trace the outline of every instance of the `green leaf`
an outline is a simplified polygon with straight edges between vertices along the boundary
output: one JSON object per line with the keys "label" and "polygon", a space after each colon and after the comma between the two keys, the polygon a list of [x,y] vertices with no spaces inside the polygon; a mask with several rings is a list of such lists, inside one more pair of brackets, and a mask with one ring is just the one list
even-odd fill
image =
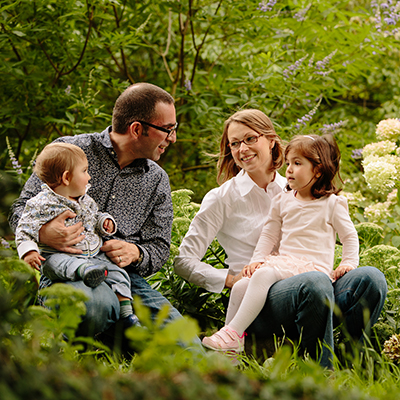
{"label": "green leaf", "polygon": [[241,101],[241,98],[234,96],[236,97],[231,96],[233,97],[227,97],[225,101],[226,103],[231,105],[236,104]]}
{"label": "green leaf", "polygon": [[12,33],[17,36],[19,37],[23,37],[27,35],[23,32],[15,30],[13,30]]}
{"label": "green leaf", "polygon": [[396,247],[399,247],[400,245],[400,236],[393,236],[391,240],[392,240],[392,245]]}

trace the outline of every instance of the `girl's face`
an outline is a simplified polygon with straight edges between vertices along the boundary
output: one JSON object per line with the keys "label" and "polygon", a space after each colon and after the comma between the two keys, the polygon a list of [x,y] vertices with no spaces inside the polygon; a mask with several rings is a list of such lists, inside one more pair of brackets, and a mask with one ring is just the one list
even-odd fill
{"label": "girl's face", "polygon": [[[274,142],[243,124],[235,122],[233,122],[228,126],[227,136],[230,144],[232,156],[236,164],[247,172],[251,176],[257,174],[264,174],[271,171],[272,161],[271,149],[273,148]],[[247,144],[243,141],[254,142],[250,144]],[[237,147],[231,145],[233,144],[239,145]]]}
{"label": "girl's face", "polygon": [[88,183],[90,179],[90,176],[88,172],[88,163],[86,159],[84,160],[80,160],[75,166],[71,175],[69,179],[68,192],[69,196],[68,197],[72,199],[76,199],[81,196],[85,194]]}
{"label": "girl's face", "polygon": [[319,173],[315,174],[313,165],[308,159],[304,157],[295,150],[290,150],[286,157],[286,162],[287,168],[286,173],[286,177],[289,185],[292,190],[297,191],[296,196],[297,197],[303,200],[312,200],[311,189],[316,180],[320,175]]}

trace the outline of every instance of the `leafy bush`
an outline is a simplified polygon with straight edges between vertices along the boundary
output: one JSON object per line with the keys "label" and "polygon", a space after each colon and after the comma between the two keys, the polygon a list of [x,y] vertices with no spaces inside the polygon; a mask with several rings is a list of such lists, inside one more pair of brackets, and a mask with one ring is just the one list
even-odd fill
{"label": "leafy bush", "polygon": [[[222,327],[225,314],[225,310],[228,300],[228,296],[226,290],[221,294],[211,292],[190,283],[174,273],[173,264],[174,257],[178,254],[178,249],[182,240],[186,233],[192,220],[199,208],[199,205],[191,201],[192,191],[186,189],[182,189],[172,192],[172,197],[174,212],[174,220],[172,230],[172,234],[171,253],[169,259],[160,271],[149,279],[152,287],[158,290],[171,301],[172,305],[179,310],[181,314],[191,316],[197,320],[203,332]],[[208,249],[203,259],[203,261],[218,268],[224,268],[225,253],[223,249],[215,239]]]}
{"label": "leafy bush", "polygon": [[[6,288],[0,282],[0,387],[2,399],[6,400],[33,399],[80,399],[117,398],[121,400],[134,398],[147,399],[241,399],[296,399],[303,398],[320,400],[325,399],[361,400],[373,398],[362,388],[335,385],[335,380],[327,380],[327,374],[316,363],[294,359],[289,348],[283,347],[264,367],[250,361],[239,369],[233,367],[228,359],[218,353],[206,353],[183,348],[176,343],[185,337],[190,341],[196,331],[195,325],[184,319],[170,325],[167,331],[150,324],[151,335],[143,328],[133,328],[128,332],[130,339],[134,341],[137,353],[131,361],[116,359],[105,349],[98,349],[91,353],[79,352],[79,347],[57,335],[50,336],[52,332],[57,332],[57,319],[63,319],[74,311],[81,300],[74,295],[69,305],[64,300],[66,293],[60,295],[63,311],[49,318],[44,322],[43,316],[38,316],[35,309],[20,307],[30,295],[25,285],[27,275],[22,273],[14,273],[13,283]],[[2,264],[1,270],[4,277],[6,273]]]}
{"label": "leafy bush", "polygon": [[360,265],[368,265],[373,266],[379,269],[382,273],[388,274],[391,266],[391,260],[396,259],[400,256],[400,251],[396,247],[385,245],[377,245],[364,251],[360,257]]}
{"label": "leafy bush", "polygon": [[[65,341],[59,333],[59,327],[73,329],[78,319],[71,319],[71,315],[81,308],[82,298],[76,289],[62,294],[55,284],[47,295],[53,298],[54,311],[44,309],[40,313],[36,307],[22,307],[30,297],[31,291],[25,282],[36,282],[32,273],[11,271],[7,266],[10,261],[1,263],[0,272],[8,283],[7,287],[0,280],[0,389],[3,400],[33,399],[68,399],[72,398],[87,399],[109,398],[128,399],[136,398],[147,399],[235,399],[296,399],[300,398],[315,399],[370,399],[368,395],[357,389],[350,390],[327,385],[324,373],[319,366],[311,362],[302,362],[298,371],[292,368],[291,352],[283,348],[266,368],[252,366],[246,369],[235,369],[228,359],[218,353],[206,353],[187,346],[197,332],[196,325],[189,320],[182,319],[161,329],[162,316],[155,322],[150,322],[147,309],[137,309],[148,328],[135,327],[128,330],[128,336],[132,341],[137,353],[131,361],[113,358],[111,353],[94,342],[93,352],[82,352],[77,341]],[[182,341],[186,343],[186,347],[179,345]]]}
{"label": "leafy bush", "polygon": [[361,249],[367,249],[371,247],[375,246],[381,243],[383,239],[383,228],[376,224],[368,222],[357,224],[355,226],[359,239]]}

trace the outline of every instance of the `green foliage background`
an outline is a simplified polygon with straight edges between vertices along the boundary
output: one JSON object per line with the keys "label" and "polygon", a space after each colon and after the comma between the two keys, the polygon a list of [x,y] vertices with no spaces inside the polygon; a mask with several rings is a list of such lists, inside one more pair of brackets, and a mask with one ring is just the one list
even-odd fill
{"label": "green foliage background", "polygon": [[[110,124],[113,104],[123,89],[133,82],[146,81],[162,86],[176,98],[179,127],[177,144],[168,148],[160,163],[170,176],[175,212],[171,258],[162,270],[149,280],[185,315],[194,318],[200,330],[191,319],[165,333],[149,321],[150,336],[145,332],[133,332],[129,339],[136,343],[137,355],[131,360],[123,360],[99,343],[74,338],[74,331],[83,303],[79,294],[60,293],[53,299],[65,311],[57,313],[34,306],[37,280],[16,258],[14,250],[1,251],[0,280],[0,391],[3,399],[36,398],[133,398],[221,398],[394,399],[398,397],[399,367],[379,354],[384,341],[399,331],[400,256],[397,220],[400,210],[397,205],[379,225],[364,222],[363,211],[368,204],[385,200],[383,196],[369,190],[363,178],[360,159],[352,156],[354,151],[375,140],[375,126],[382,119],[399,117],[399,59],[400,39],[398,18],[393,25],[388,19],[390,10],[400,15],[399,1],[289,0],[280,1],[220,0],[143,1],[121,0],[0,0],[0,192],[0,236],[13,241],[6,219],[10,204],[31,172],[31,162],[44,145],[59,136],[100,131]],[[179,350],[175,343],[183,332],[206,332],[221,326],[227,294],[211,294],[182,280],[173,273],[172,260],[203,195],[216,185],[216,155],[224,120],[235,111],[244,108],[257,108],[269,115],[282,138],[288,140],[297,133],[333,131],[342,153],[342,173],[347,191],[361,194],[349,205],[360,236],[362,263],[376,265],[384,272],[389,286],[388,300],[375,330],[376,338],[365,346],[360,358],[347,355],[341,330],[336,333],[336,345],[343,353],[336,362],[336,373],[328,374],[310,361],[297,358],[295,350],[283,347],[263,364],[250,357],[236,371],[220,356],[199,357]],[[223,268],[224,252],[215,241],[204,256],[207,262]],[[62,333],[67,331],[72,339],[65,343]],[[338,245],[336,263],[342,251]]]}
{"label": "green foliage background", "polygon": [[[194,200],[199,202],[209,189],[216,186],[215,177],[216,159],[209,156],[218,152],[218,144],[224,120],[237,109],[250,107],[262,109],[273,121],[279,134],[285,139],[312,129],[319,131],[324,125],[344,121],[344,126],[336,134],[344,159],[342,170],[345,178],[354,178],[360,171],[360,164],[351,158],[352,151],[373,140],[374,127],[379,120],[399,115],[399,33],[393,33],[396,27],[384,22],[384,8],[379,8],[380,26],[375,18],[377,8],[370,1],[344,1],[316,0],[308,2],[295,0],[269,2],[268,11],[258,1],[228,0],[171,1],[89,0],[84,1],[68,0],[61,2],[45,0],[0,1],[0,104],[0,139],[3,144],[0,156],[0,171],[11,167],[4,139],[8,136],[17,159],[25,170],[36,151],[58,136],[103,130],[110,123],[112,108],[116,98],[127,85],[139,81],[153,82],[171,92],[176,99],[180,126],[177,143],[170,147],[160,162],[170,175],[172,189],[189,188],[194,191]],[[316,112],[304,126],[297,121],[312,110]]]}

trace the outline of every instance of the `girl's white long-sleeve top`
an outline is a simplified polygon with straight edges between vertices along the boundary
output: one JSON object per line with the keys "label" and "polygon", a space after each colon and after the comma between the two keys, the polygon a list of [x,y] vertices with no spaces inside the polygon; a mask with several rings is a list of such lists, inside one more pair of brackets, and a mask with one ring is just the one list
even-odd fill
{"label": "girl's white long-sleeve top", "polygon": [[[186,235],[183,240],[179,249],[179,254],[174,261],[175,272],[190,282],[204,288],[209,291],[217,293],[221,292],[225,286],[225,281],[228,273],[237,275],[245,265],[249,263],[263,227],[265,223],[275,196],[281,192],[286,183],[286,179],[276,173],[274,181],[269,184],[266,191],[260,187],[242,170],[237,176],[226,182],[221,186],[210,191],[203,199],[200,209],[193,220]],[[215,237],[224,249],[227,255],[225,262],[230,269],[219,269],[201,261],[206,252],[208,247]]]}
{"label": "girl's white long-sleeve top", "polygon": [[333,195],[310,201],[302,201],[296,198],[293,191],[280,193],[274,200],[269,216],[263,229],[252,258],[250,262],[262,262],[266,256],[270,254],[279,239],[279,255],[288,255],[313,261],[319,271],[331,276],[333,269],[336,238],[336,232],[343,246],[341,264],[357,267],[359,262],[359,244],[357,232],[349,216],[346,197]]}

